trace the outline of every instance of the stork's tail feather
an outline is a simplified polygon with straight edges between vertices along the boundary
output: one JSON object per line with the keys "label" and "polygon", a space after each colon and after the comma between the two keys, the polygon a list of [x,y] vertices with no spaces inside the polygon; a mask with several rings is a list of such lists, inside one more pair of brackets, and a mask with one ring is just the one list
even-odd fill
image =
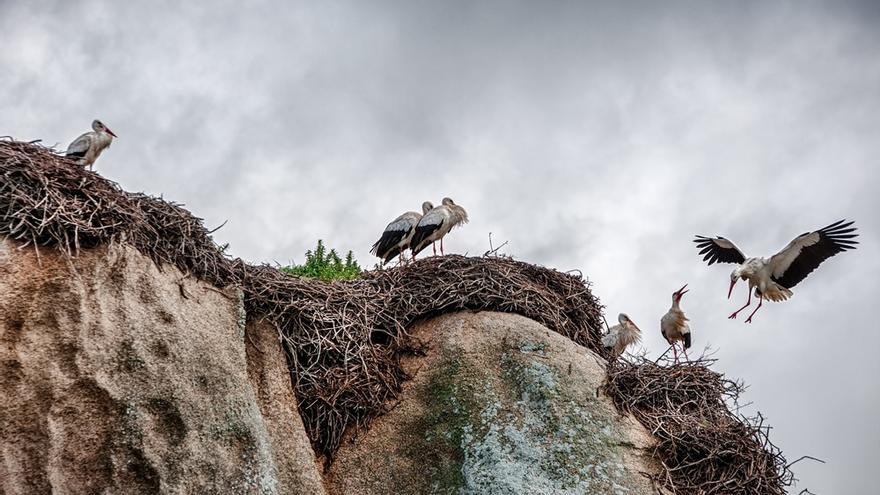
{"label": "stork's tail feather", "polygon": [[771,300],[778,301],[784,301],[788,299],[793,296],[793,292],[789,289],[778,285],[777,286],[779,290],[777,294],[777,298]]}
{"label": "stork's tail feather", "polygon": [[[385,256],[384,262],[387,263],[389,262],[401,253],[402,251],[401,247],[395,246],[388,252]],[[406,250],[406,247],[402,248]]]}
{"label": "stork's tail feather", "polygon": [[770,290],[763,292],[757,289],[755,291],[757,296],[763,296],[764,299],[774,302],[780,302],[788,300],[789,298],[793,296],[793,292],[789,289],[775,283]]}
{"label": "stork's tail feather", "polygon": [[684,340],[684,349],[689,349],[691,346],[691,336],[690,332],[688,332],[683,334]]}

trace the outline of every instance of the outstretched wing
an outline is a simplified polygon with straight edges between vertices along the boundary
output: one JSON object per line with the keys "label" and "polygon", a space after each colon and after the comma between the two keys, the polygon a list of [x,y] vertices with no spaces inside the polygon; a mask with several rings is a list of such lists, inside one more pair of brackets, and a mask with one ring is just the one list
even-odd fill
{"label": "outstretched wing", "polygon": [[713,238],[697,235],[693,242],[697,243],[697,247],[700,255],[703,255],[703,261],[707,261],[710,266],[714,263],[729,263],[742,264],[746,258],[744,254],[730,241],[725,238],[720,236]]}
{"label": "outstretched wing", "polygon": [[80,136],[71,143],[66,151],[66,156],[80,157],[84,157],[91,145],[92,139],[92,133],[85,133]]}
{"label": "outstretched wing", "polygon": [[855,248],[858,242],[854,240],[858,235],[852,221],[841,220],[816,231],[805,233],[795,238],[782,250],[770,258],[771,276],[774,281],[786,288],[792,288],[819,266],[822,262],[838,253]]}
{"label": "outstretched wing", "polygon": [[431,210],[421,218],[415,228],[415,232],[410,243],[411,248],[414,255],[426,248],[429,243],[428,240],[436,231],[440,230],[450,217],[448,210],[442,205]]}
{"label": "outstretched wing", "polygon": [[414,212],[408,212],[403,214],[387,225],[380,239],[372,246],[371,253],[388,261],[399,253],[401,249],[396,249],[399,243],[405,239],[415,226],[421,216]]}

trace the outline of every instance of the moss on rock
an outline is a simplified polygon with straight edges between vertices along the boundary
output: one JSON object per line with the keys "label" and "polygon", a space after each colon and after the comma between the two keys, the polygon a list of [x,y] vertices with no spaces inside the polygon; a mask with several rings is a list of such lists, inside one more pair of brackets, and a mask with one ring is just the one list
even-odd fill
{"label": "moss on rock", "polygon": [[419,371],[404,393],[404,401],[375,423],[354,447],[344,443],[330,477],[336,493],[537,494],[620,494],[649,492],[639,471],[650,471],[646,462],[635,466],[633,459],[641,453],[631,438],[633,425],[617,414],[606,398],[595,394],[605,372],[589,352],[554,334],[546,333],[540,325],[519,316],[484,313],[441,317],[432,321],[432,350],[426,359],[417,361]]}

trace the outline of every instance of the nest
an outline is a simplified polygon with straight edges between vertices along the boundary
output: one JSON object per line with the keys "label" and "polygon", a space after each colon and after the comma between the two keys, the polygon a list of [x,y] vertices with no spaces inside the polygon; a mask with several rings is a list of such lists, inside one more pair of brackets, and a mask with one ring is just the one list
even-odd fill
{"label": "nest", "polygon": [[755,494],[784,495],[794,479],[780,450],[769,441],[769,429],[760,415],[750,418],[734,413],[729,405],[736,405],[743,386],[710,369],[711,360],[702,359],[685,363],[661,365],[640,357],[637,362],[617,361],[608,366],[605,390],[620,411],[632,413],[657,439],[653,456],[661,461],[665,469],[665,474],[652,477],[657,484],[675,493],[700,494]]}
{"label": "nest", "polygon": [[397,397],[406,378],[400,364],[402,355],[419,351],[407,337],[406,330],[415,320],[457,310],[490,310],[515,313],[531,318],[585,346],[601,353],[600,335],[601,307],[582,278],[505,258],[476,258],[449,255],[424,259],[401,268],[366,273],[361,279],[331,283],[288,276],[270,267],[251,267],[244,281],[247,313],[263,315],[279,329],[288,350],[295,391],[304,423],[317,451],[330,462],[348,425],[363,426]]}
{"label": "nest", "polygon": [[154,260],[159,268],[165,263],[177,266],[180,270],[221,286],[235,281],[234,265],[220,253],[200,218],[195,217],[180,205],[142,194],[125,192],[117,184],[79,166],[72,160],[56,154],[53,150],[34,143],[0,140],[0,234],[33,246],[57,246],[69,255],[82,248],[88,248],[113,241],[121,241],[131,245]]}
{"label": "nest", "polygon": [[[267,266],[254,266],[223,256],[203,224],[180,205],[137,193],[128,193],[115,184],[38,144],[0,140],[0,234],[34,246],[52,246],[71,256],[78,250],[110,242],[127,242],[161,266],[166,263],[220,287],[234,285],[243,289],[248,318],[263,317],[278,329],[286,351],[299,410],[315,451],[330,463],[347,428],[362,427],[396,401],[406,376],[399,361],[405,354],[421,352],[405,331],[417,319],[457,310],[490,310],[519,313],[536,321],[607,358],[600,341],[601,306],[582,277],[500,257],[469,258],[452,255],[428,258],[397,269],[369,272],[355,280],[331,283],[291,276]],[[738,417],[724,403],[736,399],[742,388],[698,362],[669,367],[642,360],[637,363],[620,362],[609,364],[606,390],[621,411],[633,413],[658,439],[655,456],[663,462],[667,472],[655,482],[677,493],[781,493],[793,481],[780,451],[769,442],[763,420]]]}

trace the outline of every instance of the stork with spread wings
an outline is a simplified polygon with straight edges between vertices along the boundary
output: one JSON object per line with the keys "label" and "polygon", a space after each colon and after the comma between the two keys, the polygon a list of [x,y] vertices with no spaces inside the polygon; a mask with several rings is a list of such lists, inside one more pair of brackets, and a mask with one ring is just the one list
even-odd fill
{"label": "stork with spread wings", "polygon": [[749,298],[747,303],[728,317],[734,320],[738,313],[750,305],[752,297],[752,288],[759,299],[758,306],[745,321],[749,324],[765,298],[774,301],[784,301],[793,295],[791,289],[805,278],[824,261],[838,253],[855,248],[858,243],[855,239],[858,235],[852,221],[841,220],[818,230],[805,233],[795,238],[783,249],[769,258],[758,257],[749,259],[730,241],[723,237],[713,237],[697,236],[694,240],[704,261],[711,265],[715,263],[732,263],[740,265],[730,274],[729,299],[736,282],[740,279],[749,281]]}

